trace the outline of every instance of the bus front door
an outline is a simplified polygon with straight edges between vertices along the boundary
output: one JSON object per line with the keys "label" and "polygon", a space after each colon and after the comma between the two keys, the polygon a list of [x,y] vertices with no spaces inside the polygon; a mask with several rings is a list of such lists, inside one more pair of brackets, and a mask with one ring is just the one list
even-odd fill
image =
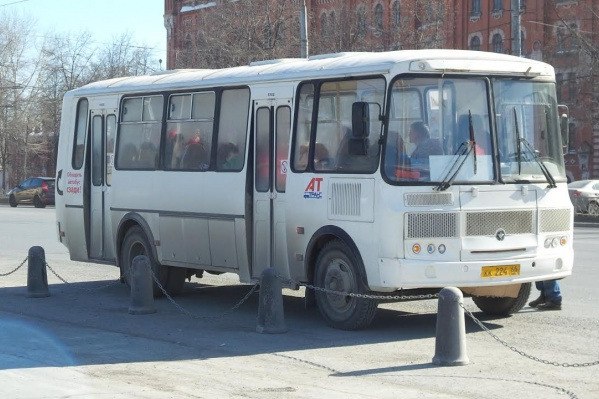
{"label": "bus front door", "polygon": [[291,125],[291,100],[265,100],[254,102],[255,162],[254,168],[253,243],[252,277],[259,277],[263,270],[270,267],[274,268],[282,275],[288,277],[288,263],[286,239],[285,206],[285,193]]}
{"label": "bus front door", "polygon": [[115,259],[114,250],[114,245],[110,237],[110,223],[109,192],[114,156],[114,147],[116,127],[116,109],[110,112],[102,111],[91,111],[91,151],[89,207],[89,241],[88,246],[90,258],[100,260],[111,260]]}

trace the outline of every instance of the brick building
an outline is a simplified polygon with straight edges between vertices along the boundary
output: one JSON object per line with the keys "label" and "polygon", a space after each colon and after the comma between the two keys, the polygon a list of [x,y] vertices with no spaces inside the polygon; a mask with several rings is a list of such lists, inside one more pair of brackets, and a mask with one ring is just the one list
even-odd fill
{"label": "brick building", "polygon": [[[306,0],[309,20],[308,25],[311,54],[344,51],[379,51],[415,48],[457,48],[508,53],[513,53],[516,28],[512,16],[513,0]],[[521,56],[548,62],[555,66],[559,101],[571,107],[570,146],[566,159],[569,177],[575,180],[588,177],[599,178],[599,93],[598,70],[599,36],[593,35],[599,24],[599,0],[520,0],[520,16]],[[245,63],[253,60],[299,56],[299,12],[302,0],[165,0],[165,25],[168,34],[167,68],[196,67],[219,67]],[[247,54],[221,54],[239,44],[244,38],[253,44],[244,43],[243,47],[248,49]],[[233,32],[248,26],[243,35],[226,42]],[[210,43],[206,38],[221,33],[214,46],[208,53]],[[200,54],[194,58],[188,55],[194,51]],[[210,56],[214,51],[220,54],[215,58]],[[225,24],[227,14],[232,19]]]}

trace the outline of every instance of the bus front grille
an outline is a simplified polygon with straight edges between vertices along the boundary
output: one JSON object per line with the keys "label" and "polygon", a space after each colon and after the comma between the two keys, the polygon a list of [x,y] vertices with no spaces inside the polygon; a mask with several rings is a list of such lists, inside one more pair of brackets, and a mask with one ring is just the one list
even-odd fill
{"label": "bus front grille", "polygon": [[466,236],[494,236],[499,230],[503,230],[507,235],[520,234],[531,234],[535,233],[534,218],[533,210],[522,210],[520,211],[497,211],[475,212],[468,212],[466,215]]}
{"label": "bus front grille", "polygon": [[407,213],[407,231],[406,238],[412,239],[417,238],[445,238],[458,237],[458,215],[455,213]]}
{"label": "bus front grille", "polygon": [[539,231],[542,233],[551,232],[555,232],[568,231],[570,228],[570,222],[571,216],[570,209],[541,209],[539,213]]}

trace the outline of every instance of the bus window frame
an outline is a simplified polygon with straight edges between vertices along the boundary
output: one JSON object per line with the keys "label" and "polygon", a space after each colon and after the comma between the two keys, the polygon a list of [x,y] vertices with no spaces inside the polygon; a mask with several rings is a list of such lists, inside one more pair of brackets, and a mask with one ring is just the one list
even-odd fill
{"label": "bus window frame", "polygon": [[[293,173],[300,173],[348,175],[356,174],[365,175],[373,175],[380,167],[380,161],[382,153],[382,146],[378,144],[378,156],[377,168],[371,171],[344,170],[316,171],[314,168],[314,160],[315,144],[317,131],[321,86],[327,83],[377,79],[381,79],[384,83],[383,100],[381,106],[381,131],[377,140],[378,142],[386,130],[388,103],[387,98],[389,98],[388,91],[389,87],[386,76],[382,74],[370,74],[368,75],[357,75],[346,77],[335,77],[324,79],[309,79],[300,81],[297,85],[295,92],[296,104],[294,104],[290,149],[290,157],[289,161],[290,169]],[[301,89],[304,84],[312,84],[314,87],[312,116],[308,147],[308,160],[306,168],[302,170],[295,169],[296,140],[297,134],[299,107],[299,101]]]}
{"label": "bus window frame", "polygon": [[[145,92],[135,92],[123,94],[119,101],[115,139],[115,146],[113,170],[134,171],[154,171],[179,172],[204,172],[211,171],[235,173],[241,172],[247,163],[247,154],[249,142],[249,135],[248,130],[252,117],[251,113],[252,91],[250,85],[236,85],[234,86],[217,86],[189,88],[177,90]],[[193,170],[171,169],[165,168],[164,152],[167,130],[168,115],[171,95],[191,94],[210,91],[215,92],[215,109],[212,136],[212,142],[210,150],[210,164],[208,170]],[[124,100],[137,97],[150,97],[159,95],[163,97],[163,110],[161,122],[161,131],[158,152],[158,162],[156,168],[128,168],[118,167],[117,162],[120,150],[120,140],[122,123],[122,108]],[[218,131],[220,124],[220,119],[222,92],[229,90],[239,90],[244,89],[248,90],[247,117],[245,121],[245,148],[239,152],[244,157],[242,170],[236,171],[219,171],[216,167],[216,157],[218,141]]]}

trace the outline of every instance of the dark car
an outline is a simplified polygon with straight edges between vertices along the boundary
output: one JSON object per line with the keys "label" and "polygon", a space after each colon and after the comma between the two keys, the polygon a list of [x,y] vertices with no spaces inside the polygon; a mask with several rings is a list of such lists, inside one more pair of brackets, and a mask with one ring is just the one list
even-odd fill
{"label": "dark car", "polygon": [[55,179],[50,177],[33,177],[22,181],[19,185],[8,192],[9,203],[11,207],[15,207],[20,204],[32,204],[38,208],[42,208],[48,205],[55,205],[55,195],[54,191],[55,185]]}
{"label": "dark car", "polygon": [[593,216],[599,216],[599,180],[583,180],[577,181],[568,184],[568,187],[570,198],[574,206],[576,212],[581,213],[586,213]]}

